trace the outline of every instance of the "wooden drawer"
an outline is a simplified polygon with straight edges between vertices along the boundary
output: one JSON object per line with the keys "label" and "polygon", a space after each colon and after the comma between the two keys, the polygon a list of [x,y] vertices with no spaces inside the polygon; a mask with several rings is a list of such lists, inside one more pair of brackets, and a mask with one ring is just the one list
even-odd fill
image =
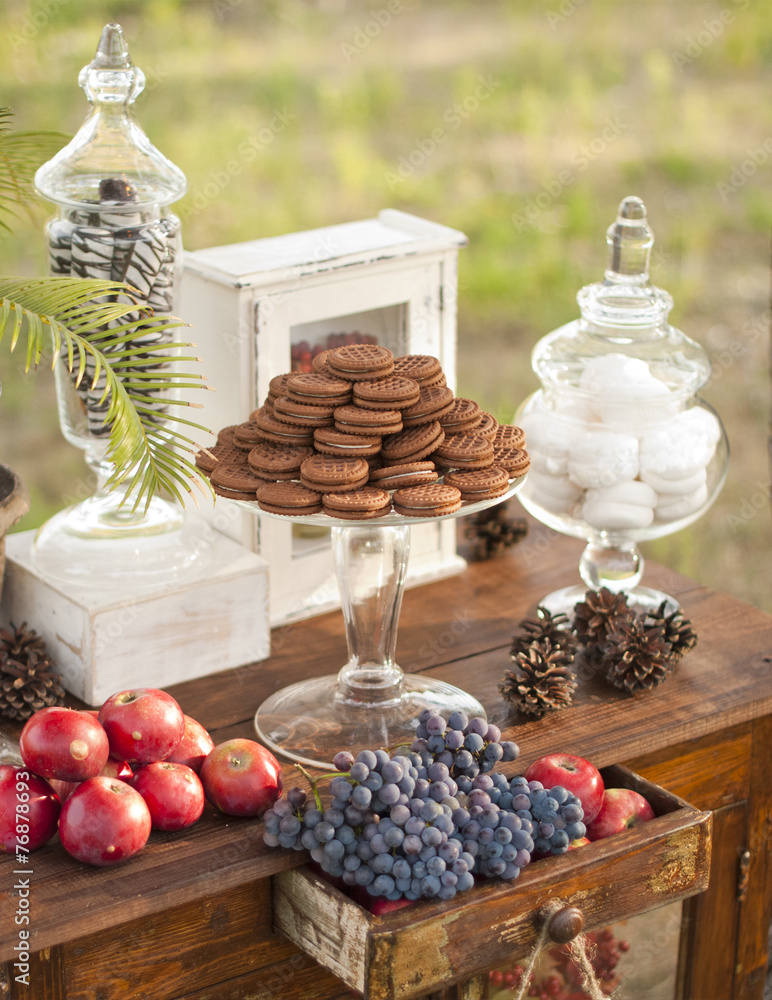
{"label": "wooden drawer", "polygon": [[586,931],[706,890],[710,859],[711,816],[624,768],[612,766],[603,772],[607,787],[630,787],[642,793],[651,803],[657,816],[646,824],[564,854],[530,864],[513,884],[496,880],[482,884],[448,902],[425,901],[377,918],[304,867],[273,876],[273,910],[275,927],[368,1000],[406,1000],[465,979],[505,961],[517,960],[529,954],[539,932],[539,911],[549,901],[559,899],[582,910]]}

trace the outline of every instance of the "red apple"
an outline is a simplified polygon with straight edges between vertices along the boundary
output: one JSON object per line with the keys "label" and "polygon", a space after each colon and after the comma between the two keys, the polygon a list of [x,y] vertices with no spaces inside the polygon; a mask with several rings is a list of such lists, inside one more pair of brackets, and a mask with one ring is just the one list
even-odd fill
{"label": "red apple", "polygon": [[580,799],[584,813],[584,823],[587,824],[593,820],[600,810],[604,789],[603,779],[595,766],[589,761],[581,757],[567,753],[552,753],[537,759],[526,770],[524,775],[528,781],[539,781],[547,789],[557,786],[562,786]]}
{"label": "red apple", "polygon": [[168,831],[184,829],[195,823],[201,816],[206,801],[202,784],[195,772],[186,765],[168,761],[152,762],[141,768],[130,783],[142,796],[150,811],[153,828]]}
{"label": "red apple", "polygon": [[99,720],[108,735],[111,756],[131,762],[147,763],[165,759],[173,753],[183,738],[185,725],[183,712],[176,700],[164,691],[152,688],[139,688],[115,693],[106,700],[99,711]]}
{"label": "red apple", "polygon": [[22,758],[29,769],[42,777],[55,778],[66,781],[81,781],[99,774],[108,759],[109,748],[107,735],[98,720],[86,713],[56,706],[42,709],[33,714],[25,724],[20,735],[19,747]]}
{"label": "red apple", "polygon": [[281,767],[275,757],[263,746],[249,739],[235,738],[220,744],[211,751],[202,764],[200,775],[207,799],[221,811],[227,814],[239,816],[259,816],[279,798],[283,787],[283,779]]}
{"label": "red apple", "polygon": [[185,764],[198,774],[205,758],[214,747],[214,743],[206,728],[193,718],[185,715],[185,730],[182,740],[174,752],[166,759],[170,761]]}
{"label": "red apple", "polygon": [[96,866],[107,866],[126,860],[138,852],[146,843],[151,830],[151,815],[143,797],[126,782],[103,776],[97,776],[82,783],[70,796],[62,808],[59,823],[59,838],[65,850],[79,861]]}
{"label": "red apple", "polygon": [[[109,757],[105,765],[101,770],[100,775],[110,777],[129,782],[133,775],[131,767],[124,761],[119,761],[113,758]],[[66,801],[75,789],[79,786],[80,782],[72,782],[51,778],[49,782],[53,789],[59,796],[62,803]]]}
{"label": "red apple", "polygon": [[583,846],[587,845],[592,842],[585,836],[569,842],[567,850],[573,850]]}
{"label": "red apple", "polygon": [[44,845],[55,834],[61,807],[59,798],[46,780],[19,767],[3,764],[0,768],[0,853],[15,853],[19,847],[23,855]]}
{"label": "red apple", "polygon": [[610,788],[605,790],[600,811],[592,823],[587,824],[587,836],[590,841],[599,840],[653,819],[655,815],[650,803],[640,794],[632,790],[624,788]]}

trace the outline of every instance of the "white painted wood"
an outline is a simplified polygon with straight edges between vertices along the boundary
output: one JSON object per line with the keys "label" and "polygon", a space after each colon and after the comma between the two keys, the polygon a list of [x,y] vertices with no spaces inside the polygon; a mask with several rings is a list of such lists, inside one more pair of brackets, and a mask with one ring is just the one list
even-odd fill
{"label": "white painted wood", "polygon": [[[215,431],[247,420],[252,410],[265,398],[271,377],[291,369],[291,345],[305,338],[313,343],[333,332],[368,332],[397,354],[424,353],[440,357],[450,388],[456,387],[457,255],[467,238],[456,230],[388,208],[377,218],[185,253],[180,312],[193,326],[192,336],[213,393],[188,394],[191,401],[204,404],[199,420]],[[202,513],[228,535],[263,556],[270,564],[270,620],[274,626],[340,606],[328,545],[303,538],[288,524],[234,510],[223,500],[202,503]],[[413,526],[407,586],[459,572],[466,565],[456,554],[454,524],[440,526]]]}
{"label": "white painted wood", "polygon": [[68,690],[91,705],[98,706],[111,694],[125,688],[142,686],[163,687],[267,658],[271,650],[268,617],[268,566],[264,559],[217,532],[212,532],[212,562],[201,578],[153,589],[124,588],[119,592],[60,585],[38,575],[31,553],[34,530],[7,536],[7,564],[1,609],[3,621],[28,622],[44,639]]}

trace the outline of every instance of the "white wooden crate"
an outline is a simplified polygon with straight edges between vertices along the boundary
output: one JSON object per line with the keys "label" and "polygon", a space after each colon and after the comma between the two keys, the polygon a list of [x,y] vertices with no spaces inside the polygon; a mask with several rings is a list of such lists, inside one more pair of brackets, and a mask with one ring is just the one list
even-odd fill
{"label": "white wooden crate", "polygon": [[268,620],[268,568],[265,560],[217,531],[204,531],[211,558],[200,576],[162,586],[125,585],[119,590],[60,584],[38,574],[32,553],[34,530],[7,535],[6,577],[0,607],[0,621],[27,622],[42,636],[68,691],[96,707],[114,692],[133,687],[163,687],[267,658],[270,652],[270,634]]}
{"label": "white wooden crate", "polygon": [[[456,317],[458,249],[466,244],[466,237],[458,231],[388,208],[375,218],[308,231],[185,253],[180,312],[193,326],[192,336],[213,393],[206,393],[200,421],[214,430],[244,421],[265,398],[271,377],[290,370],[301,343],[326,345],[329,334],[366,334],[398,354],[432,354],[440,359],[450,387],[456,387]],[[244,513],[226,528],[234,539],[264,557],[270,565],[270,619],[273,626],[338,607],[327,532]],[[413,526],[407,586],[459,572],[466,564],[456,553],[455,523]],[[189,397],[200,403],[202,394]],[[212,518],[214,509],[202,512]]]}

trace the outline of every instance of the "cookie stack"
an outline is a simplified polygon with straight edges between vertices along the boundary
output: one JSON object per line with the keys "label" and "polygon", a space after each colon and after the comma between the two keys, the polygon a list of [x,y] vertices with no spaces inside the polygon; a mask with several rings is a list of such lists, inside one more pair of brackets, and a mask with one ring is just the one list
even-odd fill
{"label": "cookie stack", "polygon": [[388,348],[360,342],[331,349],[314,357],[313,371],[283,374],[272,378],[264,404],[242,424],[223,428],[214,447],[199,451],[195,464],[210,477],[215,493],[233,499],[255,501],[262,510],[294,517],[323,512],[333,517],[358,520],[376,518],[392,511],[410,517],[435,517],[453,513],[464,504],[504,495],[512,479],[526,474],[529,463],[523,431],[511,425],[503,426],[472,399],[456,398],[447,385],[438,359],[427,355],[394,356]]}

